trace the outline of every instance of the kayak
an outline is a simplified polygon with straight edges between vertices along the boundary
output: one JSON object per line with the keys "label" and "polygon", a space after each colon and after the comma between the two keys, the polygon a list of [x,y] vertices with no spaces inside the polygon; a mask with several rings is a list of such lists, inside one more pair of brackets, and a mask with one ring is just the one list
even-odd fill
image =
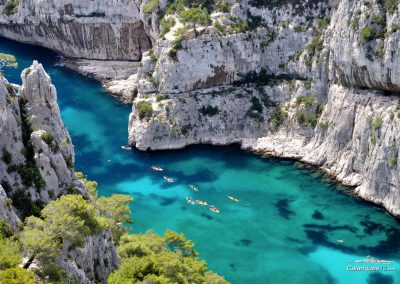
{"label": "kayak", "polygon": [[238,199],[231,196],[227,196],[228,198],[236,202],[240,202],[239,201]]}
{"label": "kayak", "polygon": [[164,176],[163,178],[169,183],[174,183],[174,180],[171,178]]}
{"label": "kayak", "polygon": [[210,205],[209,210],[215,213],[220,213],[220,212],[216,207],[212,206],[211,207]]}
{"label": "kayak", "polygon": [[163,171],[163,169],[159,167],[155,166],[152,166],[151,169],[155,171]]}
{"label": "kayak", "polygon": [[196,204],[193,200],[192,198],[188,197],[186,197],[187,203],[192,204],[190,205],[195,205]]}
{"label": "kayak", "polygon": [[207,206],[208,205],[207,202],[199,200],[196,200],[197,203],[201,205]]}
{"label": "kayak", "polygon": [[200,191],[197,189],[199,188],[194,185],[190,184],[189,183],[189,187],[193,190],[196,191]]}

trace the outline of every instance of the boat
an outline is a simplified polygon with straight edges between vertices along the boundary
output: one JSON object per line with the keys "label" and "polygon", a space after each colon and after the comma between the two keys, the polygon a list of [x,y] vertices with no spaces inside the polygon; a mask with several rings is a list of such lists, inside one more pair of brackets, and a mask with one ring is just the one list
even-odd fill
{"label": "boat", "polygon": [[128,146],[121,146],[121,149],[126,150],[132,150],[132,147]]}
{"label": "boat", "polygon": [[228,198],[236,202],[238,202],[240,201],[236,198],[231,196],[227,196]]}
{"label": "boat", "polygon": [[199,191],[197,186],[191,184],[187,185],[193,190],[195,191]]}
{"label": "boat", "polygon": [[196,204],[194,200],[190,197],[186,197],[187,203],[192,204],[190,205],[195,205]]}
{"label": "boat", "polygon": [[196,202],[201,205],[206,206],[208,205],[208,203],[204,201],[202,201],[198,199],[197,198]]}
{"label": "boat", "polygon": [[210,205],[209,210],[215,213],[220,213],[220,212],[215,206],[211,206]]}
{"label": "boat", "polygon": [[174,183],[174,180],[173,179],[166,176],[162,177],[169,183]]}
{"label": "boat", "polygon": [[369,256],[368,255],[365,259],[359,260],[354,261],[357,263],[391,263],[394,261],[384,260],[379,259]]}
{"label": "boat", "polygon": [[164,171],[161,167],[153,166],[150,168],[154,171],[161,171],[159,172]]}

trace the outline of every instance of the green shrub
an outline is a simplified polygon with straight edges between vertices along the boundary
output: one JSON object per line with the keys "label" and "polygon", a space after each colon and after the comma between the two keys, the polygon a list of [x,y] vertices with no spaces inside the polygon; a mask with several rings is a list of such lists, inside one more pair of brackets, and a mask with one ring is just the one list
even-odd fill
{"label": "green shrub", "polygon": [[49,146],[51,146],[54,140],[54,139],[53,135],[46,131],[46,132],[43,133],[41,137],[44,142]]}
{"label": "green shrub", "polygon": [[325,17],[317,19],[317,26],[321,29],[326,29],[330,22],[331,18],[327,16],[325,16]]}
{"label": "green shrub", "polygon": [[165,18],[161,19],[160,23],[161,31],[161,35],[164,35],[170,31],[173,26],[175,26],[176,23],[175,18],[171,17],[169,18]]}
{"label": "green shrub", "polygon": [[29,198],[27,189],[18,189],[12,196],[13,206],[18,209],[19,213],[20,211],[23,219],[28,216],[35,215],[33,216],[37,216],[41,213],[40,212],[44,206],[44,203],[40,200],[32,201],[30,197]]}
{"label": "green shrub", "polygon": [[382,16],[378,15],[376,15],[372,17],[372,23],[375,24],[380,25],[384,25],[386,23],[386,19]]}
{"label": "green shrub", "polygon": [[325,130],[329,128],[330,123],[327,121],[322,121],[324,122],[320,122],[318,125],[320,128],[325,129]]}
{"label": "green shrub", "polygon": [[251,99],[251,104],[252,102],[251,110],[253,111],[257,111],[255,112],[261,113],[263,109],[262,104],[261,104],[259,99],[258,98],[253,96]]}
{"label": "green shrub", "polygon": [[3,148],[3,154],[2,161],[8,165],[11,164],[12,160],[12,156],[10,152],[8,152],[6,148]]}
{"label": "green shrub", "polygon": [[156,97],[156,101],[159,102],[163,100],[169,99],[169,96],[167,95],[159,95]]}
{"label": "green shrub", "polygon": [[159,1],[157,0],[148,0],[150,1],[146,3],[143,7],[143,12],[147,14],[149,14],[156,10],[157,9],[159,5]]}
{"label": "green shrub", "polygon": [[184,24],[188,24],[192,26],[193,29],[196,36],[197,36],[197,28],[196,30],[197,25],[208,25],[211,19],[209,14],[206,8],[202,8],[196,7],[195,8],[191,8],[183,10],[179,12],[180,19]]}
{"label": "green shrub", "polygon": [[204,106],[200,109],[198,110],[202,115],[207,116],[213,116],[218,114],[219,112],[219,111],[218,107],[214,107],[210,105],[206,106]]}
{"label": "green shrub", "polygon": [[304,111],[297,111],[296,113],[296,117],[299,124],[305,126],[311,127],[315,127],[317,124],[318,120],[318,116],[315,114],[311,113],[311,114],[303,112]]}
{"label": "green shrub", "polygon": [[375,37],[375,33],[374,29],[368,26],[364,27],[361,31],[361,36],[363,40],[367,42],[373,40]]}
{"label": "green shrub", "polygon": [[6,223],[2,220],[0,220],[0,239],[7,238],[9,238],[14,235],[14,232],[11,226]]}
{"label": "green shrub", "polygon": [[397,11],[398,9],[399,3],[400,5],[400,0],[386,0],[386,11],[389,13],[393,13]]}
{"label": "green shrub", "polygon": [[377,117],[375,121],[374,122],[373,121],[371,125],[374,130],[378,130],[380,127],[381,129],[381,127],[383,123],[383,121],[381,117]]}
{"label": "green shrub", "polygon": [[151,103],[145,102],[146,101],[142,101],[136,104],[136,109],[138,113],[139,118],[142,119],[146,117],[148,117],[152,115],[153,109]]}
{"label": "green shrub", "polygon": [[306,25],[298,25],[294,27],[294,31],[298,33],[302,32],[306,32],[308,28]]}
{"label": "green shrub", "polygon": [[20,267],[14,267],[16,268],[5,269],[7,270],[0,271],[0,283],[7,284],[34,284],[34,273],[31,271],[29,271]]}
{"label": "green shrub", "polygon": [[269,119],[269,122],[275,126],[276,127],[282,125],[288,116],[287,112],[283,110],[283,108],[279,106],[277,106],[274,110]]}
{"label": "green shrub", "polygon": [[321,37],[317,36],[316,36],[314,37],[313,37],[309,44],[306,47],[306,49],[310,56],[314,56],[317,52],[320,52],[323,48],[323,40]]}
{"label": "green shrub", "polygon": [[395,167],[397,164],[397,157],[393,157],[395,156],[391,157],[390,157],[387,162],[390,167]]}
{"label": "green shrub", "polygon": [[2,270],[15,267],[20,264],[22,263],[22,256],[20,253],[20,249],[19,245],[15,242],[11,241],[8,239],[0,239],[0,270]]}
{"label": "green shrub", "polygon": [[23,184],[28,187],[34,186],[39,190],[43,188],[46,184],[41,175],[39,170],[38,169],[35,165],[19,165],[17,170],[21,177]]}
{"label": "green shrub", "polygon": [[384,57],[385,51],[384,45],[383,44],[379,46],[375,52],[375,54],[374,54],[376,58],[381,59]]}
{"label": "green shrub", "polygon": [[2,12],[5,15],[9,15],[16,14],[18,10],[19,2],[20,1],[11,0],[7,2],[6,3]]}
{"label": "green shrub", "polygon": [[118,253],[122,259],[120,268],[112,272],[109,277],[107,282],[110,284],[129,283],[214,283],[224,284],[228,283],[224,278],[208,270],[205,262],[198,259],[198,254],[194,249],[194,243],[186,239],[184,235],[167,230],[164,237],[159,236],[151,232],[129,236],[125,234],[121,239],[121,244],[118,249]]}
{"label": "green shrub", "polygon": [[302,95],[298,97],[297,96],[296,102],[298,105],[303,104],[304,104],[308,107],[309,107],[313,106],[316,102],[316,94],[312,94],[312,95],[305,96],[307,95]]}
{"label": "green shrub", "polygon": [[70,168],[74,168],[73,159],[72,160],[72,156],[71,153],[68,157],[64,157],[64,159],[66,163],[66,165]]}

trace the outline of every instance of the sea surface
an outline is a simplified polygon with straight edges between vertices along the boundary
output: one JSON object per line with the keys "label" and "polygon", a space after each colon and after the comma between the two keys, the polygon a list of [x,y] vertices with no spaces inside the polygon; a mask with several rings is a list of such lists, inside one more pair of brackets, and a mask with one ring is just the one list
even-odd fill
{"label": "sea surface", "polygon": [[[131,107],[122,104],[106,94],[99,83],[57,66],[57,55],[49,50],[17,43],[0,38],[0,52],[15,54],[20,68],[4,70],[9,82],[21,83],[20,72],[36,59],[44,65],[58,91],[58,100],[64,121],[72,137],[76,153],[76,168],[99,183],[99,194],[108,196],[114,193],[130,194],[135,200],[132,205],[132,214],[135,222],[131,227],[133,233],[143,233],[150,229],[162,234],[167,228],[181,232],[194,241],[202,259],[207,261],[209,268],[224,276],[232,283],[352,283],[400,283],[400,223],[383,209],[355,198],[350,190],[346,190],[323,178],[320,172],[304,168],[292,161],[273,159],[264,159],[242,151],[236,146],[222,147],[196,146],[177,151],[145,153],[121,150],[120,146],[127,143],[128,116]],[[220,210],[219,214],[211,212],[206,206],[187,204],[185,197],[203,200],[215,206]],[[169,184],[162,178],[163,174],[150,170],[153,164],[165,169],[164,174],[175,179],[177,183]],[[382,263],[361,263],[368,256],[394,262]],[[357,266],[372,267],[378,271],[350,271]],[[198,192],[191,190],[187,184],[194,184],[200,188]],[[234,196],[239,202],[232,201],[227,196]]]}

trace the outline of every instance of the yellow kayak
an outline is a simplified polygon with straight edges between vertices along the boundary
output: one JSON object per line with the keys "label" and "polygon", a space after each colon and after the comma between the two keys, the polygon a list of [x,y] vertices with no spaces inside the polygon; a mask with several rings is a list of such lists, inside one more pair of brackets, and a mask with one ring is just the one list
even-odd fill
{"label": "yellow kayak", "polygon": [[236,202],[240,202],[239,201],[238,199],[231,196],[227,196],[228,198]]}

